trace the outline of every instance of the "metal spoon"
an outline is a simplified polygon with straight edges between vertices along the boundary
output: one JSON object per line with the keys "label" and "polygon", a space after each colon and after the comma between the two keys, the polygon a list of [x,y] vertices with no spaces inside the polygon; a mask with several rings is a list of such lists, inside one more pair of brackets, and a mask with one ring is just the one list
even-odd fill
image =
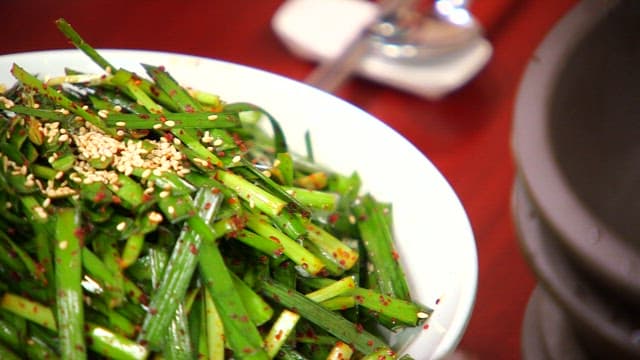
{"label": "metal spoon", "polygon": [[382,56],[398,61],[420,63],[458,50],[482,35],[482,28],[468,9],[469,1],[461,0],[436,0],[433,6],[423,10],[418,6],[402,9],[389,15],[372,28],[371,45],[374,52]]}

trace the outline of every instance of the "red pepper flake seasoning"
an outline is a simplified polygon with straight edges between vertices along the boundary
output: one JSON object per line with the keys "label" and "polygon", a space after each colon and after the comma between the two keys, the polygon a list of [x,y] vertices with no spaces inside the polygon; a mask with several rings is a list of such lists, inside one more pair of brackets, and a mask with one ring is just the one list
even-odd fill
{"label": "red pepper flake seasoning", "polygon": [[374,344],[373,340],[369,340],[368,339],[367,344],[369,347],[373,347],[374,345]]}
{"label": "red pepper flake seasoning", "polygon": [[339,220],[340,216],[338,213],[333,213],[328,216],[328,221],[330,224],[334,224]]}
{"label": "red pepper flake seasoning", "polygon": [[358,333],[362,333],[364,332],[364,328],[362,324],[358,323],[356,323],[356,330]]}
{"label": "red pepper flake seasoning", "polygon": [[97,192],[93,200],[96,204],[97,203],[103,200],[106,196],[105,192],[101,191],[100,191],[98,192]]}
{"label": "red pepper flake seasoning", "polygon": [[399,259],[399,253],[397,251],[393,250],[392,253],[393,259],[396,261],[400,260]]}
{"label": "red pepper flake seasoning", "polygon": [[429,328],[429,324],[427,323],[425,323],[422,328],[424,329],[422,330],[427,330]]}
{"label": "red pepper flake seasoning", "polygon": [[152,307],[150,308],[149,309],[149,313],[152,315],[156,315],[157,313],[157,309]]}
{"label": "red pepper flake seasoning", "polygon": [[83,242],[86,234],[86,229],[81,227],[79,227],[74,230],[74,236],[78,238],[82,242]]}
{"label": "red pepper flake seasoning", "polygon": [[198,250],[196,246],[194,244],[190,244],[190,251],[193,255],[197,255],[198,254]]}

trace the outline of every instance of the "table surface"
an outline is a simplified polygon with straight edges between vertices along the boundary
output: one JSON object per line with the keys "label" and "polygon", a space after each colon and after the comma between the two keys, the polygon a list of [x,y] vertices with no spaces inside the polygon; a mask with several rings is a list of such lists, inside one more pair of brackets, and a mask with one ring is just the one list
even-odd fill
{"label": "table surface", "polygon": [[[520,251],[510,211],[510,200],[515,171],[511,150],[510,136],[515,95],[525,67],[534,56],[535,49],[554,23],[575,4],[575,0],[487,0],[473,2],[473,11],[485,27],[487,36],[494,46],[494,55],[485,69],[463,88],[438,101],[429,101],[362,79],[352,79],[336,92],[338,96],[366,110],[395,129],[420,149],[441,171],[456,191],[469,215],[477,242],[479,258],[479,285],[474,313],[459,348],[477,359],[519,359],[521,326],[527,301],[535,285],[535,279]],[[55,28],[53,21],[64,16],[94,47],[158,50],[198,55],[249,65],[302,81],[316,65],[295,57],[285,49],[271,29],[270,20],[284,0],[227,0],[209,1],[129,0],[69,1],[3,0],[0,7],[3,38],[0,44],[0,54],[46,49],[71,47]]]}

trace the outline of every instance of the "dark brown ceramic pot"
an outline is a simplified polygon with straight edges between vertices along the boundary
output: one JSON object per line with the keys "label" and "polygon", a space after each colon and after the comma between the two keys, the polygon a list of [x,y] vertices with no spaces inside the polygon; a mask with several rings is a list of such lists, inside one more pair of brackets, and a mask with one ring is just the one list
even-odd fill
{"label": "dark brown ceramic pot", "polygon": [[640,1],[585,0],[569,12],[549,34],[536,52],[523,78],[515,107],[513,135],[513,149],[518,169],[538,211],[557,235],[557,240],[571,255],[579,267],[616,297],[640,308]]}
{"label": "dark brown ceramic pot", "polygon": [[[588,355],[597,358],[640,358],[640,0],[583,0],[554,27],[536,51],[524,75],[515,106],[512,145],[519,176],[514,191],[514,216],[523,252],[537,276],[541,289],[533,294],[522,333],[538,336],[548,359],[567,358],[559,355],[557,349],[575,349],[579,359]],[[523,352],[533,347],[524,337]]]}
{"label": "dark brown ceramic pot", "polygon": [[531,355],[535,349],[532,343],[541,343],[545,351],[543,359],[636,359],[640,358],[640,310],[611,296],[608,291],[605,291],[577,266],[571,258],[571,254],[564,251],[558,238],[538,212],[525,188],[521,180],[515,184],[513,198],[513,212],[522,250],[539,281],[539,288],[532,295],[523,328],[523,357],[533,359],[540,355]]}

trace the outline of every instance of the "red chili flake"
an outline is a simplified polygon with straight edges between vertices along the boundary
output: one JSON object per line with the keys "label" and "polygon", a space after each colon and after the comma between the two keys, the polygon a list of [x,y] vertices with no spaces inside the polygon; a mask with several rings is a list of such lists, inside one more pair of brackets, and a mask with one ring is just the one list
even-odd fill
{"label": "red chili flake", "polygon": [[280,330],[276,333],[275,338],[276,340],[280,340],[281,339],[283,335],[283,331],[281,330]]}
{"label": "red chili flake", "polygon": [[438,298],[435,300],[435,304],[438,305],[440,302],[440,298]]}
{"label": "red chili flake", "polygon": [[338,213],[333,213],[329,215],[328,220],[330,224],[334,224],[339,220],[340,216],[340,214]]}
{"label": "red chili flake", "polygon": [[358,220],[361,221],[365,221],[367,220],[367,216],[363,214],[359,216],[358,215]]}
{"label": "red chili flake", "polygon": [[192,105],[186,104],[184,108],[184,111],[188,113],[191,113],[195,112],[195,109],[191,106]]}
{"label": "red chili flake", "polygon": [[374,344],[373,340],[368,340],[367,343],[368,346],[372,347]]}
{"label": "red chili flake", "polygon": [[427,323],[426,322],[423,326],[423,330],[427,330],[429,328],[429,324]]}
{"label": "red chili flake", "polygon": [[243,351],[244,353],[248,354],[253,352],[254,351],[250,348],[244,348]]}
{"label": "red chili flake", "polygon": [[190,252],[195,255],[199,254],[198,253],[198,250],[196,246],[194,244],[190,244]]}
{"label": "red chili flake", "polygon": [[152,200],[153,200],[153,195],[152,195],[148,193],[143,193],[142,200],[142,202],[148,202]]}
{"label": "red chili flake", "polygon": [[142,346],[146,347],[148,345],[148,341],[144,339],[143,339],[139,341],[139,344]]}
{"label": "red chili flake", "polygon": [[142,119],[148,119],[150,118],[148,114],[139,114],[138,117]]}
{"label": "red chili flake", "polygon": [[152,315],[156,315],[157,313],[157,309],[152,307],[153,308],[149,308],[149,313]]}
{"label": "red chili flake", "polygon": [[152,94],[153,95],[157,97],[160,95],[160,91],[156,86],[152,86],[151,85],[150,90]]}
{"label": "red chili flake", "polygon": [[238,202],[236,198],[231,197],[231,198],[228,199],[228,203],[231,205],[233,205],[237,203]]}
{"label": "red chili flake", "polygon": [[[236,215],[233,215],[230,219],[231,222],[234,229],[240,230],[244,228],[246,223],[246,219],[244,217]],[[234,202],[230,202],[230,204],[236,203]]]}
{"label": "red chili flake", "polygon": [[356,330],[359,334],[360,333],[364,332],[364,328],[362,324],[358,323],[356,323]]}
{"label": "red chili flake", "polygon": [[395,261],[398,261],[399,257],[399,253],[397,251],[393,250],[392,253],[392,255]]}
{"label": "red chili flake", "polygon": [[168,94],[169,94],[170,97],[174,97],[177,93],[176,89],[171,89]]}
{"label": "red chili flake", "polygon": [[354,300],[358,303],[362,304],[364,301],[364,300],[363,296],[360,295],[356,295],[354,298]]}
{"label": "red chili flake", "polygon": [[269,235],[269,239],[279,244],[282,242],[275,236],[271,235],[270,237]]}
{"label": "red chili flake", "polygon": [[122,203],[122,200],[116,195],[112,195],[112,202],[117,205],[118,205]]}
{"label": "red chili flake", "polygon": [[75,236],[82,241],[84,240],[86,233],[86,229],[82,227],[79,227],[74,230],[74,236]]}
{"label": "red chili flake", "polygon": [[208,202],[204,204],[204,209],[207,210],[211,209],[212,205],[211,202]]}
{"label": "red chili flake", "polygon": [[96,203],[102,201],[106,197],[106,193],[104,191],[100,191],[96,193],[93,200]]}
{"label": "red chili flake", "polygon": [[163,115],[161,115],[158,120],[163,123],[167,121],[167,118]]}
{"label": "red chili flake", "polygon": [[284,253],[284,249],[283,248],[279,248],[277,249],[273,252],[274,256],[278,257],[282,255]]}

